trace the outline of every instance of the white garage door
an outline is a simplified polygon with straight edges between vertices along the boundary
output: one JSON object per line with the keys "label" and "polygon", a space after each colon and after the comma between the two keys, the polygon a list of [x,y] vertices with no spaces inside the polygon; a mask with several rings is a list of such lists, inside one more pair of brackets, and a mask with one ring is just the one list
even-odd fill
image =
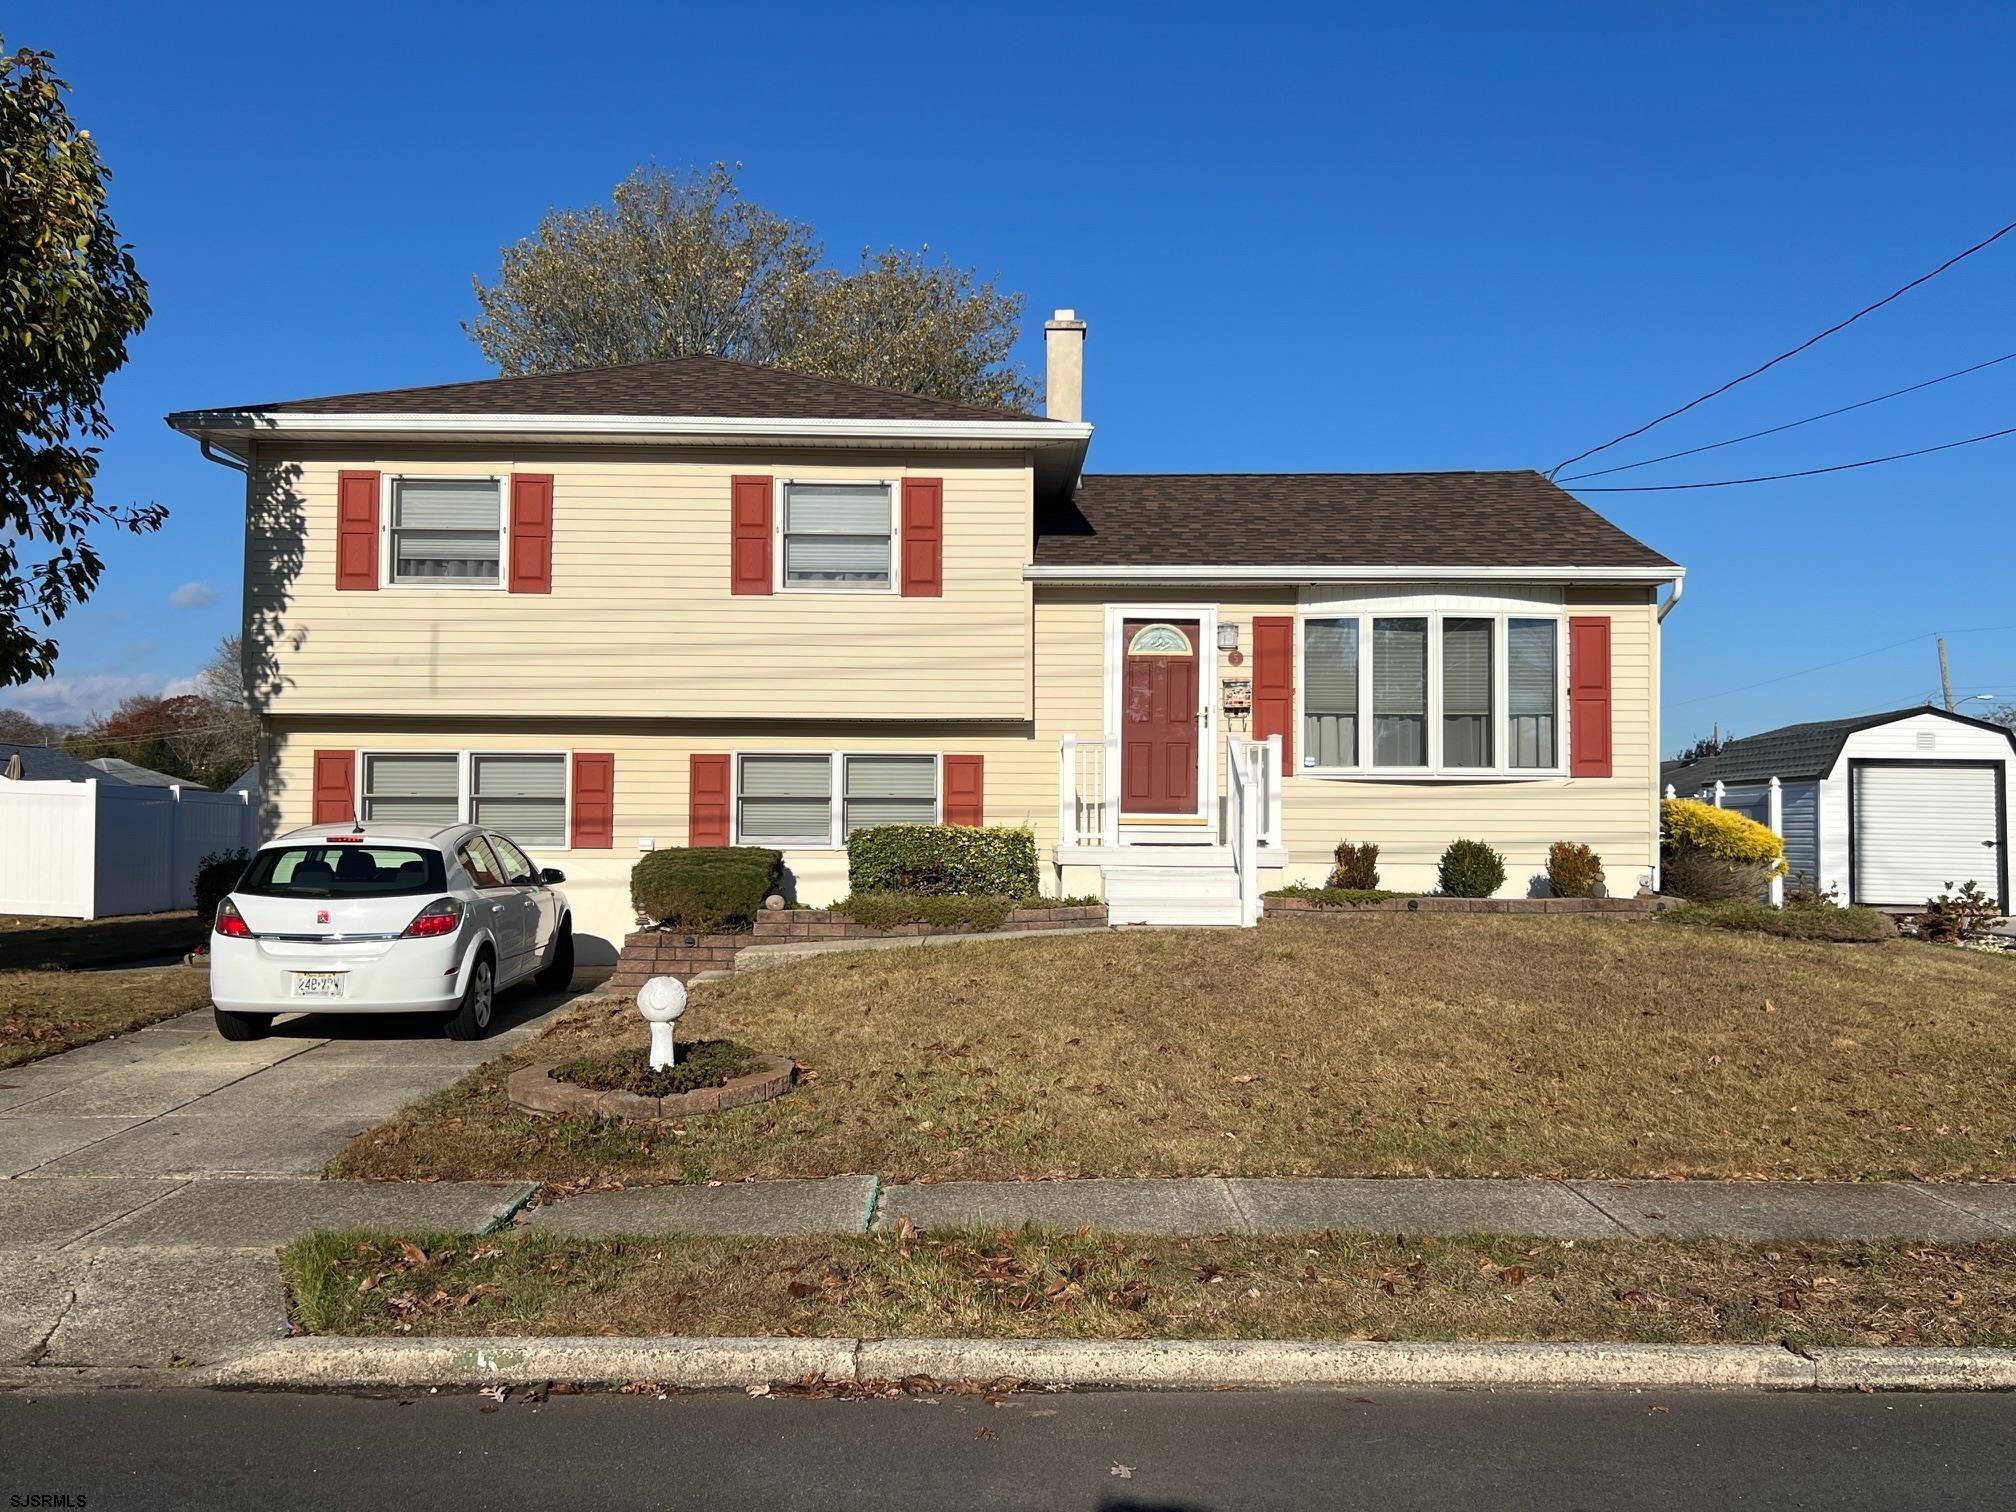
{"label": "white garage door", "polygon": [[1854,874],[1853,901],[1881,905],[1916,905],[1954,885],[1973,879],[1992,900],[2000,894],[1999,793],[2000,765],[1858,764],[1852,766]]}

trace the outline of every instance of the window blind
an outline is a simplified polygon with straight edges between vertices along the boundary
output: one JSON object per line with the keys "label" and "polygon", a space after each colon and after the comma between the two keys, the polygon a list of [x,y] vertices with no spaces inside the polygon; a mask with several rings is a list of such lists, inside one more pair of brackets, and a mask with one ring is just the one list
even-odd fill
{"label": "window blind", "polygon": [[1427,763],[1426,721],[1427,705],[1427,622],[1425,618],[1375,619],[1373,631],[1373,671],[1374,765],[1424,767]]}
{"label": "window blind", "polygon": [[558,754],[480,754],[472,757],[472,819],[524,845],[565,848],[566,758]]}
{"label": "window blind", "polygon": [[453,753],[398,754],[369,754],[365,759],[365,788],[362,817],[367,821],[392,822],[434,828],[450,826],[459,820],[459,761]]}
{"label": "window blind", "polygon": [[1507,682],[1509,764],[1516,768],[1550,768],[1557,765],[1558,631],[1554,620],[1511,619],[1508,623],[1508,659]]}
{"label": "window blind", "polygon": [[930,756],[877,756],[846,757],[843,823],[847,835],[861,828],[884,824],[933,824],[938,818],[936,761]]}
{"label": "window blind", "polygon": [[1443,738],[1442,765],[1450,767],[1487,767],[1491,765],[1492,685],[1491,668],[1494,621],[1480,618],[1445,618],[1442,622],[1442,688]]}
{"label": "window blind", "polygon": [[875,587],[890,583],[892,514],[889,488],[879,484],[787,484],[785,490],[784,529],[785,578],[788,583],[814,584],[835,583]]}
{"label": "window blind", "polygon": [[438,581],[493,583],[499,581],[503,521],[497,480],[483,479],[401,479],[394,481],[391,526],[395,582]]}
{"label": "window blind", "polygon": [[830,759],[823,755],[750,755],[740,758],[738,831],[742,842],[785,841],[831,844],[832,771]]}
{"label": "window blind", "polygon": [[1305,625],[1303,760],[1320,767],[1347,767],[1358,765],[1357,721],[1359,690],[1359,626],[1356,620],[1311,620]]}

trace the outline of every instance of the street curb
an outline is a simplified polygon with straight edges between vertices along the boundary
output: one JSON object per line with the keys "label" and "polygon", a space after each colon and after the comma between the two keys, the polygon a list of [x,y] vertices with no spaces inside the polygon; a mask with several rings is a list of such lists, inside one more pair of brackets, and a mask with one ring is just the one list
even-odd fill
{"label": "street curb", "polygon": [[687,1388],[759,1387],[815,1375],[833,1383],[927,1377],[943,1381],[1014,1379],[1032,1384],[1180,1389],[1225,1387],[1371,1387],[1686,1390],[2016,1390],[2016,1349],[1818,1349],[1801,1355],[1775,1345],[1632,1345],[1628,1344],[1101,1340],[499,1337],[488,1339],[345,1339],[287,1339],[240,1354],[201,1374],[205,1385],[324,1389],[576,1381],[620,1383],[639,1380]]}

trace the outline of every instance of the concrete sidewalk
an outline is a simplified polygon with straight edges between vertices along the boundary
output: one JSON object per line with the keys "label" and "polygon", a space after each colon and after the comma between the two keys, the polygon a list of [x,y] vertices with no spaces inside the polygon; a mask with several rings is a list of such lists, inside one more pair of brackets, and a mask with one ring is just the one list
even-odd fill
{"label": "concrete sidewalk", "polygon": [[1916,1238],[1945,1243],[2016,1235],[2016,1184],[1969,1184],[1378,1179],[1158,1179],[880,1185],[870,1176],[741,1184],[706,1188],[662,1186],[583,1195],[530,1210],[518,1221],[528,1228],[591,1237],[646,1232],[746,1235],[886,1231],[908,1219],[921,1228],[1037,1223],[1068,1230],[1085,1224],[1110,1231],[1159,1234],[1308,1232],[1328,1229],[1451,1236],[1494,1231],[1554,1238],[1715,1237],[1749,1240]]}

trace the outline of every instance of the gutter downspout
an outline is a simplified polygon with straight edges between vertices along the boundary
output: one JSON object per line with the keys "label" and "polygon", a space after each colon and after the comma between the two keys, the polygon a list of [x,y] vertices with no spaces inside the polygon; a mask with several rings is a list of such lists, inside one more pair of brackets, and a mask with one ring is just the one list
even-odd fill
{"label": "gutter downspout", "polygon": [[232,455],[218,451],[208,438],[199,438],[199,451],[206,460],[228,468],[241,474],[249,474],[249,463]]}
{"label": "gutter downspout", "polygon": [[1657,612],[1657,621],[1661,624],[1681,599],[1684,591],[1684,575],[1673,579],[1671,585],[1672,591],[1659,606]]}
{"label": "gutter downspout", "polygon": [[[1661,855],[1661,829],[1658,785],[1657,780],[1657,753],[1659,746],[1656,724],[1657,712],[1655,703],[1655,729],[1654,746],[1655,794],[1652,842],[1652,879],[1654,893],[1661,891],[1663,886],[1663,867]],[[1684,575],[1673,578],[1670,593],[1657,607],[1655,619],[1655,632],[1678,603],[1684,593]]]}

